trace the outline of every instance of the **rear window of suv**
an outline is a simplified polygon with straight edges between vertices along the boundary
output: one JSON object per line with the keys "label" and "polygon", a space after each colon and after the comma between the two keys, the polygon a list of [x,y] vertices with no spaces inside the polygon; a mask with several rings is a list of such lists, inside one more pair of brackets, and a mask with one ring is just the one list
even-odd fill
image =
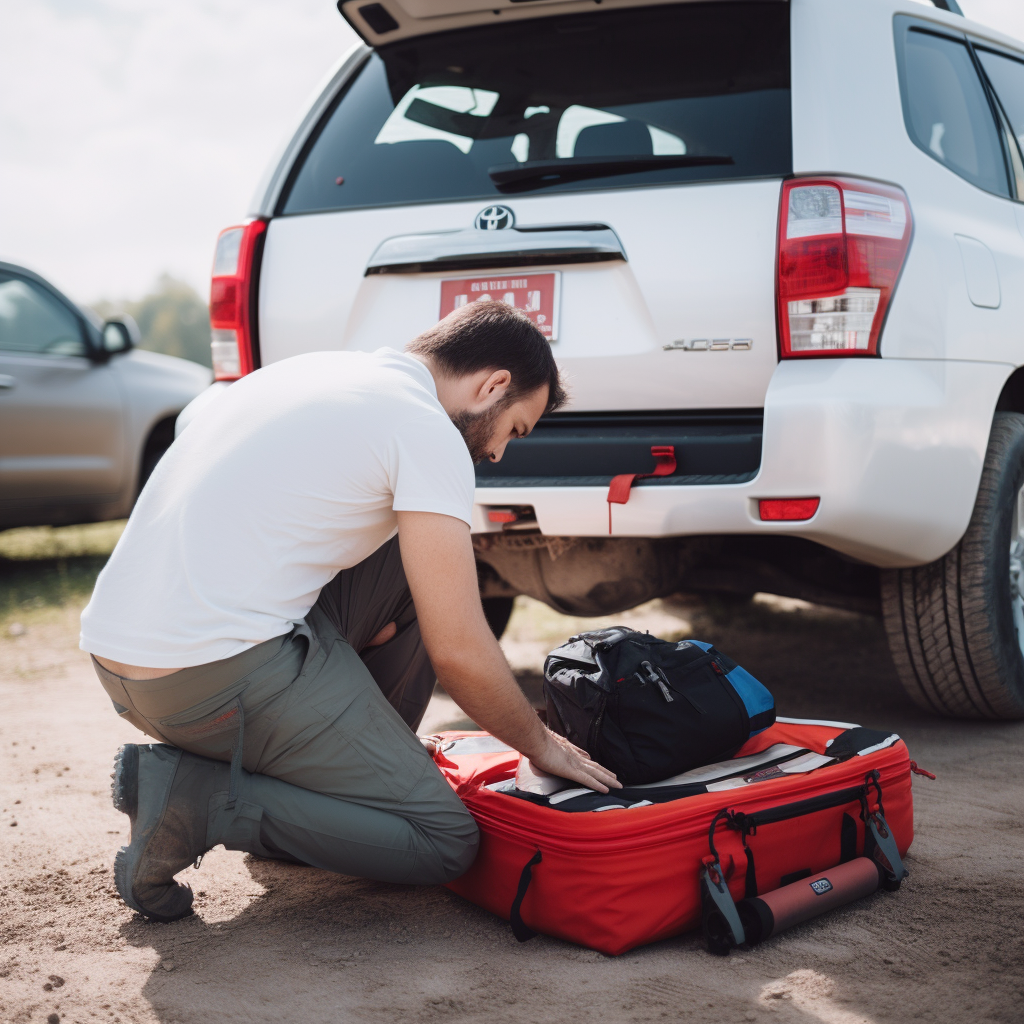
{"label": "rear window of suv", "polygon": [[671,6],[546,18],[421,38],[374,51],[334,103],[297,166],[279,213],[291,214],[397,204],[786,175],[792,170],[789,70],[789,4],[775,2],[733,2]]}

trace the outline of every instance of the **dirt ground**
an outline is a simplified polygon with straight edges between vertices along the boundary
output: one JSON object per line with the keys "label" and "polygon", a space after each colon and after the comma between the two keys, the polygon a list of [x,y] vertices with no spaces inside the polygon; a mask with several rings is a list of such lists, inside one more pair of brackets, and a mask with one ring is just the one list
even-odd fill
{"label": "dirt ground", "polygon": [[[739,610],[655,603],[624,618],[654,632],[712,640],[774,690],[781,714],[847,720],[900,732],[918,763],[939,775],[937,781],[915,778],[916,838],[907,861],[912,874],[898,894],[877,894],[744,953],[721,959],[708,956],[695,934],[668,940],[613,958],[542,936],[520,946],[504,922],[443,889],[381,884],[216,850],[181,876],[197,890],[196,915],[172,925],[148,924],[123,906],[112,887],[112,855],[127,838],[127,819],[111,807],[107,780],[115,748],[140,736],[116,717],[76,645],[77,616],[110,538],[93,537],[31,563],[10,561],[33,556],[0,548],[0,1020],[51,1024],[247,1022],[558,1022],[570,1020],[880,1024],[884,1022],[1016,1022],[1023,1019],[1022,724],[969,724],[934,720],[913,708],[898,687],[880,626],[871,620],[766,598]],[[540,656],[580,624],[523,600],[504,645],[528,692],[535,693]],[[447,697],[437,695],[423,731],[465,720]]]}

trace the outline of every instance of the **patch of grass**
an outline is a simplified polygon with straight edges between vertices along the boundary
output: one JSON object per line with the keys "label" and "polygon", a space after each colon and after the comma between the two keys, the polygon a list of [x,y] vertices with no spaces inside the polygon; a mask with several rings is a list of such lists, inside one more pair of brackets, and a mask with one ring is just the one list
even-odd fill
{"label": "patch of grass", "polygon": [[124,529],[125,521],[117,521],[68,527],[33,527],[0,532],[0,623],[21,622],[51,617],[47,614],[71,605],[83,606],[89,598],[97,577]]}
{"label": "patch of grass", "polygon": [[0,531],[0,559],[23,561],[103,555],[109,556],[124,530],[127,520],[114,521],[63,527],[30,527]]}

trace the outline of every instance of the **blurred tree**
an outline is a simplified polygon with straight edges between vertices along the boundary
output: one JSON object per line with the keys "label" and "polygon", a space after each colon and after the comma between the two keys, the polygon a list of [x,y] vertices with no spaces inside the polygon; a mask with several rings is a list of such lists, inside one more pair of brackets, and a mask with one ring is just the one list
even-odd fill
{"label": "blurred tree", "polygon": [[137,321],[141,335],[140,348],[188,359],[206,366],[211,367],[209,312],[205,303],[190,285],[163,274],[157,281],[155,289],[140,300],[116,302],[102,300],[91,305],[103,319],[120,313],[128,313]]}

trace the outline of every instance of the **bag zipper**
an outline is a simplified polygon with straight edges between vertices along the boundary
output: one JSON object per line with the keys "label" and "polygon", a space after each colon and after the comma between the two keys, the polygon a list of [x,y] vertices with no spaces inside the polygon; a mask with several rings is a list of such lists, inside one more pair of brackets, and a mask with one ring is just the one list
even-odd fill
{"label": "bag zipper", "polygon": [[801,801],[792,802],[755,812],[737,812],[737,816],[742,816],[742,820],[755,828],[765,825],[793,819],[821,810],[843,805],[859,798],[866,788],[862,785],[832,791]]}
{"label": "bag zipper", "polygon": [[[615,852],[621,850],[638,850],[645,839],[655,838],[643,844],[643,848],[667,845],[706,834],[710,820],[726,801],[726,791],[722,795],[723,801],[712,804],[684,829],[667,835],[664,822],[659,822],[640,832],[634,831],[629,838],[623,839],[616,836],[591,836],[552,827],[546,816],[543,831],[519,824],[519,829],[509,828],[506,819],[493,816],[484,808],[474,807],[474,816],[487,825],[493,833],[512,841],[577,855]],[[826,794],[816,794],[804,802],[814,802],[817,797],[827,798],[838,791],[860,791],[865,769],[854,772],[845,772],[835,779],[838,788]],[[904,773],[909,774],[909,755],[905,754],[900,763],[874,767],[880,772],[880,783],[888,783]],[[819,786],[805,785],[785,793],[764,791],[757,802],[790,797],[812,792]],[[488,793],[488,798],[518,800],[504,794]],[[846,766],[857,759],[852,758],[839,764]],[[855,787],[848,784],[855,779],[859,781]],[[466,794],[469,801],[478,793]],[[800,802],[790,800],[784,807]],[[553,815],[567,813],[550,810]],[[755,816],[763,812],[754,811],[749,814]],[[757,785],[772,786],[771,782]],[[654,806],[660,808],[668,805],[663,804]],[[846,803],[858,798],[854,796]]]}

